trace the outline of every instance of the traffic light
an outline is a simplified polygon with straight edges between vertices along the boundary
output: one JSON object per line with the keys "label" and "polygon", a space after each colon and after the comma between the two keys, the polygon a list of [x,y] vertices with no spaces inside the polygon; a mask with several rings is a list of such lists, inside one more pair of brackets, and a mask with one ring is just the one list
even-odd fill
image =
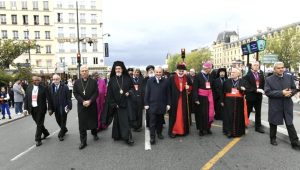
{"label": "traffic light", "polygon": [[182,48],[181,51],[181,58],[184,59],[185,57],[185,48]]}
{"label": "traffic light", "polygon": [[77,63],[81,63],[81,54],[79,53],[77,53]]}

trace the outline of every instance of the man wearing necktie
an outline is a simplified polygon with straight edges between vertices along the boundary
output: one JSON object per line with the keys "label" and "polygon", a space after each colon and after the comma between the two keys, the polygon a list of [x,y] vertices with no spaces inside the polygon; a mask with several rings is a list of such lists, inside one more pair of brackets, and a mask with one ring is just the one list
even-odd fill
{"label": "man wearing necktie", "polygon": [[67,114],[72,108],[72,104],[71,97],[69,91],[69,89],[67,85],[63,83],[60,83],[61,79],[59,75],[55,74],[53,76],[53,81],[52,85],[48,87],[50,102],[49,100],[49,105],[52,111],[53,112],[49,112],[50,117],[54,112],[57,123],[61,129],[58,135],[59,140],[62,141],[64,140],[65,133],[69,130],[66,128]]}
{"label": "man wearing necktie", "polygon": [[260,67],[258,60],[251,64],[251,69],[243,78],[245,84],[246,92],[246,96],[248,113],[248,117],[250,117],[250,113],[252,112],[254,106],[255,112],[255,131],[259,132],[260,133],[264,133],[264,129],[262,128],[261,121],[261,108],[264,91],[264,87],[265,81],[263,74],[260,74],[259,66]]}

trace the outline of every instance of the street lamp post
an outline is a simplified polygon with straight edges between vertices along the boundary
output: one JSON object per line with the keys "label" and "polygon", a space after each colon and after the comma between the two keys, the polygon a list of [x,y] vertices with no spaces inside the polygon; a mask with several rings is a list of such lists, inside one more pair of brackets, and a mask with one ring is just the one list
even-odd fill
{"label": "street lamp post", "polygon": [[78,9],[78,1],[76,1],[76,8],[77,24],[77,38],[78,50],[77,55],[78,71],[78,78],[80,78],[80,73],[81,61],[80,46],[79,30],[79,24]]}

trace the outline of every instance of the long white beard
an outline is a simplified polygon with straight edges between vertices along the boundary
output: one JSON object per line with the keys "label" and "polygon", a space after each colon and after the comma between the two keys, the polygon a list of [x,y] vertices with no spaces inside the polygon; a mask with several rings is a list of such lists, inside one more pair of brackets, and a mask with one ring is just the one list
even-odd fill
{"label": "long white beard", "polygon": [[147,76],[151,77],[154,77],[156,75],[152,73]]}
{"label": "long white beard", "polygon": [[123,74],[121,73],[116,73],[116,76],[121,76]]}

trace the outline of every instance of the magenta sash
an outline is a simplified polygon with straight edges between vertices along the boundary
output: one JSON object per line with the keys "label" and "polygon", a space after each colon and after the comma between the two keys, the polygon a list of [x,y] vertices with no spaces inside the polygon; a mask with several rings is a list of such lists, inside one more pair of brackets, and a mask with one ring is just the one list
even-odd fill
{"label": "magenta sash", "polygon": [[202,96],[206,96],[208,97],[209,107],[209,123],[212,123],[214,119],[214,104],[212,90],[208,90],[200,89],[199,87],[198,91],[198,95]]}

